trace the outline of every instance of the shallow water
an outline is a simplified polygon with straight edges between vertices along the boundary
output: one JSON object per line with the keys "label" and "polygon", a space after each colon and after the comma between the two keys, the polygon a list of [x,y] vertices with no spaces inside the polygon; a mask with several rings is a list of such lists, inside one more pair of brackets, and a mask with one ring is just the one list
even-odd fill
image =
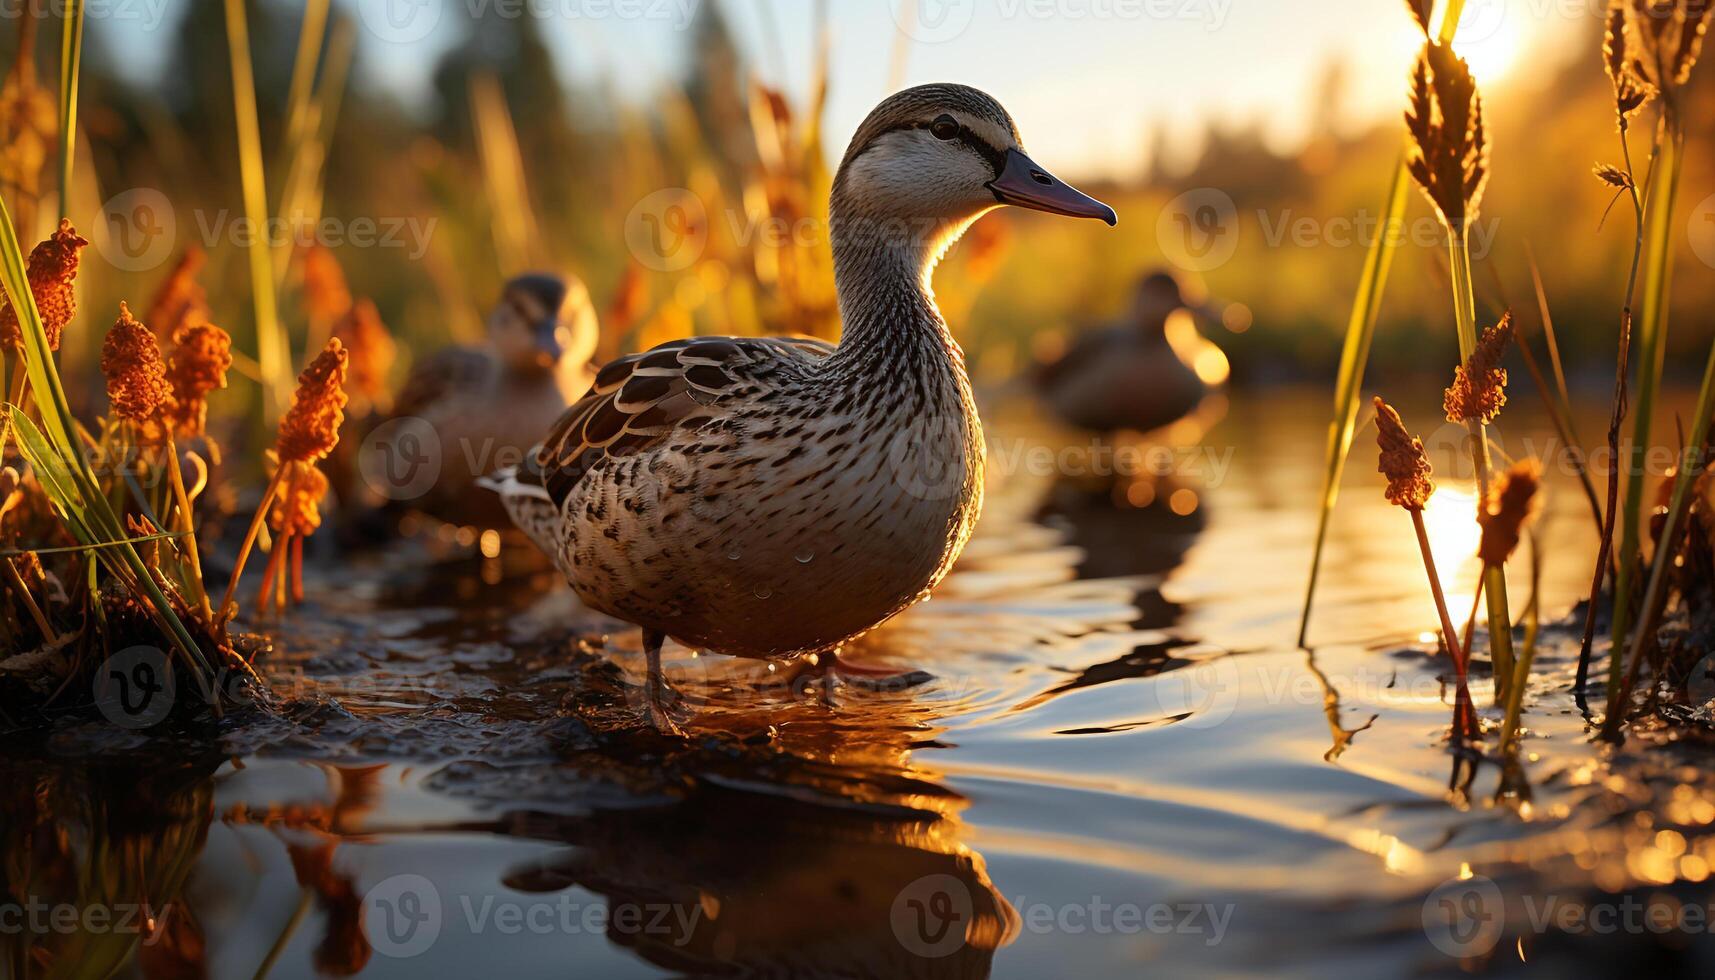
{"label": "shallow water", "polygon": [[[1569,638],[1546,633],[1522,766],[1457,762],[1445,743],[1450,694],[1419,636],[1435,622],[1407,516],[1382,502],[1366,433],[1352,459],[1308,653],[1295,647],[1324,439],[1325,395],[1273,391],[1211,408],[1208,431],[1178,431],[1177,477],[1130,492],[1033,470],[1021,448],[1067,444],[1020,412],[992,411],[997,476],[980,532],[937,595],[846,652],[857,664],[932,675],[921,684],[822,688],[765,666],[669,648],[669,668],[694,738],[676,743],[637,726],[642,658],[635,631],[580,609],[525,552],[488,560],[436,556],[419,543],[313,579],[311,604],[291,614],[264,665],[281,711],[240,713],[209,732],[150,737],[82,714],[13,741],[5,772],[5,876],[15,904],[148,911],[148,926],[0,929],[9,975],[47,976],[116,964],[129,976],[467,976],[499,962],[515,977],[700,973],[978,976],[1111,975],[1157,969],[1226,974],[1442,973],[1548,964],[1564,971],[1615,964],[1708,975],[1711,943],[1683,914],[1709,905],[1715,795],[1701,749],[1657,736],[1616,751],[1592,745],[1565,689]],[[1588,585],[1591,517],[1574,482],[1558,473],[1542,525],[1541,609],[1562,615]],[[1429,515],[1454,606],[1470,603],[1469,491],[1453,481]],[[1616,937],[1598,927],[1627,901],[1651,912]],[[1682,918],[1659,932],[1646,919],[1673,910]],[[1531,584],[1522,571],[1512,579],[1518,608]]]}

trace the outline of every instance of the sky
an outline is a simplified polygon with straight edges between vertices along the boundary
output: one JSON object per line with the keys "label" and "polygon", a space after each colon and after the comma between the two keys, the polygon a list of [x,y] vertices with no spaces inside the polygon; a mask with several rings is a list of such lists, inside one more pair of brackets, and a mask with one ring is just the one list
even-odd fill
{"label": "sky", "polygon": [[[1284,152],[1300,144],[1316,118],[1319,84],[1334,61],[1344,62],[1351,84],[1339,118],[1351,128],[1400,112],[1408,67],[1420,41],[1402,0],[829,0],[833,52],[827,122],[833,156],[871,107],[891,89],[896,53],[903,55],[902,84],[956,80],[990,91],[1013,113],[1028,144],[1067,177],[1130,177],[1145,169],[1156,128],[1164,128],[1176,163],[1192,155],[1209,119],[1260,125],[1271,146]],[[360,24],[359,70],[414,103],[424,98],[436,58],[461,38],[460,20],[488,7],[512,16],[537,16],[569,83],[602,82],[641,104],[681,65],[699,6],[719,2],[738,41],[763,79],[795,96],[806,92],[815,32],[814,0],[333,0]],[[1599,16],[1604,0],[1468,0],[1457,44],[1488,91],[1508,84],[1523,54],[1566,49],[1580,20]]]}

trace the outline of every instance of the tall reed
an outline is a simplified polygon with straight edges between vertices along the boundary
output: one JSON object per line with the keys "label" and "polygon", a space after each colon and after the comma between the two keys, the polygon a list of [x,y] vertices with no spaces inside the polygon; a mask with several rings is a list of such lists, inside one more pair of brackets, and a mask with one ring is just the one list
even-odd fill
{"label": "tall reed", "polygon": [[[1633,429],[1633,456],[1650,445],[1653,408],[1663,366],[1676,229],[1674,216],[1682,171],[1685,139],[1681,93],[1699,56],[1713,6],[1708,0],[1633,0],[1625,10],[1624,29],[1632,71],[1656,93],[1657,116],[1651,164],[1644,197],[1647,256],[1642,303],[1637,323],[1637,407]],[[1611,714],[1620,709],[1622,654],[1631,627],[1633,574],[1642,559],[1640,531],[1644,494],[1644,470],[1633,457],[1629,465],[1615,596],[1607,691]],[[1700,401],[1699,412],[1709,409]]]}
{"label": "tall reed", "polygon": [[269,240],[264,231],[268,226],[267,195],[248,28],[244,0],[224,0],[243,201],[247,219],[254,230],[248,249],[253,306],[253,321],[257,337],[257,358],[264,383],[264,418],[273,418],[285,409],[291,389],[290,346],[279,318]]}
{"label": "tall reed", "polygon": [[59,176],[60,214],[68,216],[72,213],[70,202],[76,141],[78,92],[85,10],[84,0],[66,0],[63,10],[59,97]]}
{"label": "tall reed", "polygon": [[[1411,101],[1405,117],[1410,140],[1407,168],[1436,211],[1447,234],[1455,326],[1462,360],[1469,364],[1479,352],[1468,231],[1478,214],[1488,175],[1488,144],[1481,97],[1467,64],[1446,43],[1426,42],[1413,73]],[[1483,578],[1492,665],[1495,673],[1497,698],[1504,697],[1512,672],[1511,626],[1504,569],[1486,565]],[[1491,465],[1486,416],[1468,413],[1456,420],[1450,412],[1449,421],[1465,421],[1470,431],[1472,464],[1481,499],[1488,499]]]}
{"label": "tall reed", "polygon": [[[1318,524],[1297,643],[1306,646],[1310,618],[1333,514],[1347,457],[1353,442],[1363,386],[1363,381],[1383,296],[1403,220],[1410,178],[1406,156],[1402,154],[1382,207],[1384,220],[1367,253],[1358,289],[1348,320],[1336,384],[1333,416],[1329,427],[1323,488],[1319,503]],[[1463,10],[1464,0],[1446,0],[1435,38],[1444,44],[1451,42]],[[1407,9],[1428,40],[1431,0],[1407,0]]]}

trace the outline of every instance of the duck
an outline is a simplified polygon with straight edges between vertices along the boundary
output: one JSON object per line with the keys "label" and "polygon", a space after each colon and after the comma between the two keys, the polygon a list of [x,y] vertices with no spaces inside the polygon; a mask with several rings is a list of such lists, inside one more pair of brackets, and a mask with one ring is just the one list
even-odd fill
{"label": "duck", "polygon": [[[534,449],[536,441],[593,382],[592,358],[599,338],[597,316],[583,281],[571,274],[529,273],[508,280],[486,322],[485,342],[479,346],[454,346],[441,349],[414,365],[401,389],[387,425],[374,430],[380,436],[364,469],[370,485],[395,502],[452,525],[494,529],[511,528],[511,518],[489,493],[472,493],[476,479],[499,466],[519,463]],[[411,462],[439,459],[431,480],[418,477]]]}
{"label": "duck", "polygon": [[1061,421],[1074,427],[1099,432],[1126,430],[1147,433],[1161,429],[1193,413],[1212,389],[1187,358],[1193,353],[1170,341],[1169,322],[1181,310],[1207,322],[1220,323],[1220,313],[1211,306],[1189,301],[1178,277],[1164,269],[1145,275],[1137,285],[1131,307],[1121,322],[1082,334],[1060,358],[1039,368],[1033,381],[1047,409]]}
{"label": "duck", "polygon": [[519,527],[548,554],[583,603],[641,629],[647,668],[644,706],[656,730],[678,735],[660,652],[668,636],[695,650],[773,661],[808,662],[829,679],[867,672],[838,660],[838,648],[927,596],[959,556],[981,509],[985,458],[981,424],[961,350],[935,303],[930,281],[938,260],[973,222],[1003,204],[1116,224],[1114,210],[1057,178],[1026,155],[1014,118],[993,97],[967,85],[944,83],[907,88],[882,100],[856,129],[830,187],[829,224],[842,337],[838,344],[795,337],[698,336],[668,342],[604,365],[589,391],[565,412],[529,460],[488,480]]}

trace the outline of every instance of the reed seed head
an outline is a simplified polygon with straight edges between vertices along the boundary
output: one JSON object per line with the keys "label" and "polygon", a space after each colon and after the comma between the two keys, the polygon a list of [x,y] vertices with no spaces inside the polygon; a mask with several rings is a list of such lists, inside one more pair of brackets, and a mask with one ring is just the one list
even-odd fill
{"label": "reed seed head", "polygon": [[[31,251],[27,264],[27,278],[40,315],[50,350],[58,350],[64,329],[75,316],[76,301],[73,283],[77,273],[81,250],[90,243],[77,234],[68,219],[62,219],[57,231]],[[17,312],[9,300],[0,309],[0,347],[10,350],[22,349],[23,340]]]}
{"label": "reed seed head", "polygon": [[336,337],[328,341],[327,345],[301,374],[291,405],[280,423],[275,449],[282,463],[313,461],[327,456],[337,444],[339,428],[343,420],[343,409],[347,401],[344,385],[349,355]]}
{"label": "reed seed head", "polygon": [[320,504],[329,490],[329,480],[320,469],[312,465],[301,466],[288,480],[285,491],[277,496],[270,513],[270,527],[280,536],[292,535],[307,536],[315,531],[321,524]]}
{"label": "reed seed head", "polygon": [[1687,82],[1700,54],[1715,4],[1710,0],[1629,0],[1626,11],[1630,34],[1631,66],[1642,79],[1670,98]]}
{"label": "reed seed head", "polygon": [[1482,101],[1466,62],[1453,51],[1451,45],[1427,42],[1413,72],[1411,97],[1405,119],[1411,142],[1408,163],[1410,173],[1451,230],[1461,232],[1477,217],[1488,174],[1488,143],[1483,116]]}
{"label": "reed seed head", "polygon": [[1511,311],[1505,313],[1496,325],[1486,330],[1464,365],[1456,366],[1454,384],[1445,390],[1444,405],[1448,421],[1492,423],[1506,403],[1505,386],[1509,377],[1501,362],[1514,332]]}
{"label": "reed seed head", "polygon": [[116,418],[141,423],[151,419],[170,397],[172,389],[166,378],[166,368],[153,332],[131,315],[126,305],[122,301],[118,318],[104,339],[100,361],[113,414]]}
{"label": "reed seed head", "polygon": [[204,322],[207,318],[206,295],[196,277],[206,262],[206,253],[197,245],[191,244],[186,249],[168,276],[164,279],[154,295],[145,319],[155,330],[158,338],[165,340],[175,337],[180,328],[190,323]]}
{"label": "reed seed head", "polygon": [[1632,178],[1625,170],[1610,164],[1597,163],[1593,170],[1596,177],[1603,182],[1613,187],[1623,190],[1631,189],[1634,185]]}
{"label": "reed seed head", "polygon": [[202,435],[205,431],[208,393],[227,386],[227,372],[232,363],[231,338],[223,329],[207,322],[178,327],[173,337],[175,345],[169,361],[167,376],[172,388],[172,400],[166,411],[178,434],[188,436]]}
{"label": "reed seed head", "polygon": [[1376,409],[1377,441],[1380,450],[1378,471],[1387,478],[1388,484],[1385,493],[1389,502],[1410,510],[1421,510],[1433,493],[1432,469],[1420,440],[1410,435],[1398,413],[1378,396],[1373,400]]}
{"label": "reed seed head", "polygon": [[323,324],[331,324],[345,316],[352,306],[353,300],[342,269],[332,252],[324,246],[317,244],[304,249],[301,257],[305,310],[311,320]]}
{"label": "reed seed head", "polygon": [[387,379],[396,355],[396,344],[380,317],[373,302],[365,297],[349,307],[334,330],[334,336],[340,339],[349,353],[349,391],[371,405],[384,401],[387,395]]}
{"label": "reed seed head", "polygon": [[1628,29],[1627,6],[1629,0],[1610,0],[1610,6],[1606,16],[1604,36],[1604,66],[1613,90],[1618,123],[1622,132],[1628,128],[1630,116],[1655,95],[1655,87],[1641,75],[1631,49],[1630,33]]}
{"label": "reed seed head", "polygon": [[1519,461],[1498,478],[1478,516],[1478,522],[1482,530],[1478,554],[1486,565],[1499,566],[1507,561],[1518,546],[1524,527],[1533,516],[1542,476],[1542,466],[1538,460],[1532,458]]}

